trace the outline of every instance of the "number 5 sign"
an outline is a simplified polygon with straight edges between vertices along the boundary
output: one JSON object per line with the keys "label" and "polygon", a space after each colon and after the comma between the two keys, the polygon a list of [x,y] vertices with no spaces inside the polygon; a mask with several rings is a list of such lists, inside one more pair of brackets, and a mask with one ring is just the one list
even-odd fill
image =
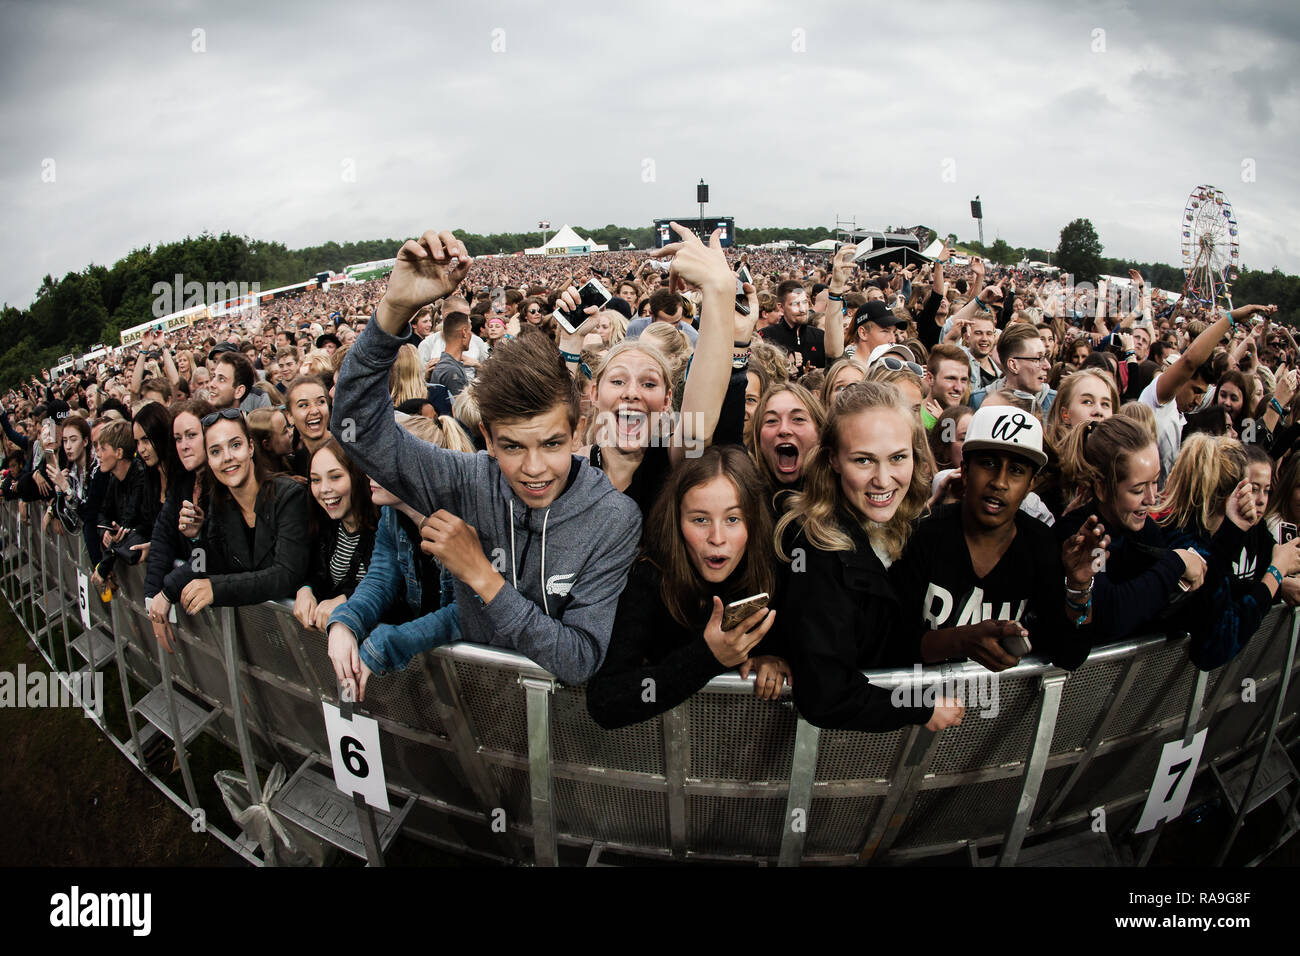
{"label": "number 5 sign", "polygon": [[368,804],[386,813],[391,812],[385,782],[380,748],[379,727],[374,719],[355,713],[351,720],[342,716],[338,708],[328,702],[322,701],[336,785],[344,794],[360,793]]}
{"label": "number 5 sign", "polygon": [[77,571],[79,611],[83,629],[87,631],[91,630],[89,576],[82,571]]}

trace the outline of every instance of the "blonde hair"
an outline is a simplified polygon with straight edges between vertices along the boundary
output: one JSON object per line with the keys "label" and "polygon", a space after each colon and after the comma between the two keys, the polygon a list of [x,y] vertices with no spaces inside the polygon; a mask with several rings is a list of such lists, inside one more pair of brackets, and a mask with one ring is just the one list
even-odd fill
{"label": "blonde hair", "polygon": [[427,399],[428,391],[423,374],[424,366],[414,345],[407,343],[400,347],[389,377],[390,394],[394,406],[400,406],[403,402],[413,399]]}
{"label": "blonde hair", "polygon": [[1194,525],[1206,530],[1214,517],[1224,514],[1228,499],[1246,472],[1246,455],[1242,444],[1234,439],[1197,433],[1184,440],[1168,480],[1161,505],[1164,514],[1158,519],[1161,525],[1184,528]]}
{"label": "blonde hair", "polygon": [[[679,403],[680,399],[677,389],[676,370],[661,350],[643,338],[637,339],[624,339],[607,350],[594,368],[589,388],[584,389],[590,407],[583,410],[587,415],[587,424],[583,441],[587,444],[595,444],[600,428],[599,411],[596,407],[596,398],[600,384],[610,367],[619,356],[630,351],[640,352],[654,363],[662,375],[665,389],[672,401]],[[666,402],[665,410],[672,405]],[[672,329],[684,338],[684,334]]]}
{"label": "blonde hair", "polygon": [[842,491],[840,478],[832,464],[839,452],[844,422],[855,416],[879,409],[894,411],[906,422],[910,434],[913,459],[912,477],[902,501],[888,523],[880,524],[857,517],[865,531],[895,560],[901,555],[914,523],[924,510],[929,498],[934,465],[925,429],[894,385],[876,382],[855,383],[843,391],[831,410],[822,432],[823,440],[807,463],[802,491],[791,496],[788,510],[777,523],[775,537],[777,553],[784,560],[789,560],[782,546],[782,537],[793,522],[798,522],[810,543],[824,551],[853,551],[852,539],[840,526]]}
{"label": "blonde hair", "polygon": [[641,331],[641,339],[649,338],[649,344],[657,349],[666,358],[673,373],[685,365],[691,356],[692,350],[689,339],[684,332],[669,323],[654,321]]}
{"label": "blonde hair", "polygon": [[475,447],[459,424],[454,418],[444,415],[432,418],[421,415],[415,415],[408,418],[400,424],[407,431],[416,437],[438,447],[471,454],[475,452]]}
{"label": "blonde hair", "polygon": [[628,325],[628,320],[618,311],[610,309],[599,312],[595,318],[606,317],[611,328],[608,346],[612,347],[622,342],[625,338]]}
{"label": "blonde hair", "polygon": [[869,370],[865,363],[854,357],[848,357],[837,360],[827,371],[820,390],[820,396],[823,406],[829,410],[832,406],[835,398],[832,392],[833,384],[840,372],[847,368],[855,368],[862,373],[862,381],[866,381],[869,375]]}
{"label": "blonde hair", "polygon": [[750,366],[761,368],[768,382],[775,383],[789,379],[789,373],[787,361],[787,353],[781,348],[765,340],[758,336],[754,336],[749,345],[750,353]]}
{"label": "blonde hair", "polygon": [[1112,403],[1112,414],[1118,414],[1120,407],[1120,396],[1113,378],[1100,370],[1088,368],[1072,372],[1061,381],[1058,393],[1046,416],[1045,427],[1045,438],[1050,445],[1058,449],[1065,443],[1074,427],[1084,423],[1067,424],[1064,420],[1064,413],[1068,405],[1074,400],[1074,393],[1084,382],[1084,376],[1091,377],[1105,385]]}
{"label": "blonde hair", "polygon": [[310,374],[328,377],[332,377],[335,370],[334,359],[329,353],[322,349],[314,349],[305,356],[300,363],[300,367],[303,363],[309,366],[306,374]]}
{"label": "blonde hair", "polygon": [[1150,434],[1152,441],[1158,441],[1158,429],[1154,410],[1149,406],[1137,400],[1133,400],[1126,403],[1120,407],[1116,414],[1134,420],[1144,427]]}

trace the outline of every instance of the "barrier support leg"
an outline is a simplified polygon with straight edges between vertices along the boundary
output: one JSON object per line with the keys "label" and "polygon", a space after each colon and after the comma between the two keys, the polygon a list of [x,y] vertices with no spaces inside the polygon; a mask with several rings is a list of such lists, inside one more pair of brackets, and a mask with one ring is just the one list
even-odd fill
{"label": "barrier support leg", "polygon": [[667,788],[666,801],[671,852],[674,859],[681,860],[686,859],[687,843],[687,828],[685,782],[689,765],[689,721],[688,714],[689,702],[684,702],[664,714],[662,727]]}
{"label": "barrier support leg", "polygon": [[1063,673],[1042,677],[1038,720],[1033,744],[1026,768],[1016,812],[1005,838],[997,862],[997,866],[1014,866],[1024,840],[1046,768],[1067,675]]}
{"label": "barrier support leg", "polygon": [[529,758],[529,770],[535,863],[539,866],[558,866],[557,836],[554,815],[554,793],[551,761],[550,700],[553,689],[553,681],[520,677],[520,683],[525,687]]}
{"label": "barrier support leg", "polygon": [[170,661],[171,653],[159,644],[158,648],[160,672],[167,705],[168,717],[172,731],[173,745],[177,763],[180,769],[190,809],[198,808],[199,804],[188,758],[187,745],[182,732],[176,701],[176,690],[172,681]]}
{"label": "barrier support leg", "polygon": [[[1190,697],[1188,709],[1184,722],[1183,737],[1183,745],[1188,746],[1198,731],[1208,680],[1207,672],[1198,670]],[[1138,866],[1143,867],[1147,866],[1152,856],[1162,830],[1167,821],[1160,820],[1143,842],[1137,862]]]}
{"label": "barrier support leg", "polygon": [[873,824],[865,845],[859,856],[859,863],[868,863],[885,857],[904,824],[918,793],[925,767],[929,766],[941,735],[918,725],[913,727],[902,748],[903,756],[891,779],[892,783]]}
{"label": "barrier support leg", "polygon": [[[1216,868],[1223,866],[1247,814],[1263,767],[1269,755],[1285,704],[1291,673],[1295,658],[1298,634],[1300,634],[1300,614],[1293,614],[1286,659],[1280,678],[1277,699],[1267,731],[1262,740],[1260,753],[1255,763],[1245,791],[1238,806],[1230,832],[1215,861]],[[1289,825],[1289,812],[1283,821],[1283,828]]]}
{"label": "barrier support leg", "polygon": [[239,751],[252,803],[262,803],[262,795],[256,763],[254,758],[249,734],[243,711],[243,701],[239,678],[240,674],[235,646],[233,612],[230,607],[215,609],[219,613],[223,647],[223,653]]}
{"label": "barrier support leg", "polygon": [[[129,687],[129,673],[126,666],[124,649],[120,632],[118,607],[121,599],[120,595],[114,595],[110,603],[110,616],[113,641],[121,691],[132,742],[132,755],[139,769],[145,771],[146,767],[141,747],[139,734]],[[96,599],[92,593],[91,600]]]}
{"label": "barrier support leg", "polygon": [[[801,860],[811,813],[812,790],[817,764],[820,729],[799,717],[796,732],[790,777],[790,782],[778,866],[798,866]],[[796,811],[803,810],[802,817],[796,817]],[[796,829],[796,821],[800,824]]]}

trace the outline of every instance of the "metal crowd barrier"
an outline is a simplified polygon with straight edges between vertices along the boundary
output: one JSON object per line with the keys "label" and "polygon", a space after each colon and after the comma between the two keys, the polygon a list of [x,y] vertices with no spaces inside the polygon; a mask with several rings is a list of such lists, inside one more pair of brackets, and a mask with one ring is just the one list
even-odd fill
{"label": "metal crowd barrier", "polygon": [[[1205,676],[1189,665],[1184,641],[1149,635],[1099,648],[1072,674],[1031,659],[997,676],[998,716],[987,720],[971,707],[962,726],[935,734],[915,726],[884,735],[817,729],[799,717],[789,700],[758,701],[751,681],[725,674],[663,717],[612,732],[600,729],[587,714],[583,688],[565,686],[520,654],[462,643],[422,656],[401,673],[371,679],[364,708],[383,730],[383,763],[390,794],[405,806],[380,820],[382,842],[353,819],[339,822],[344,848],[377,864],[397,829],[432,845],[505,861],[557,864],[563,848],[580,848],[595,863],[605,851],[666,860],[773,862],[782,865],[896,862],[965,849],[979,863],[981,850],[996,848],[998,865],[1015,865],[1025,840],[1094,819],[1100,806],[1111,821],[1135,816],[1150,791],[1163,745],[1209,728],[1198,770],[1228,777],[1227,764],[1238,761],[1234,826],[1266,796],[1290,793],[1262,768],[1284,733],[1295,734],[1297,612],[1275,607],[1235,661]],[[324,634],[301,629],[287,606],[274,603],[179,616],[176,654],[159,653],[142,601],[143,566],[117,569],[120,586],[107,606],[91,594],[92,633],[70,638],[80,628],[77,571],[90,571],[81,541],[17,525],[12,503],[2,512],[4,595],[53,668],[54,633],[60,626],[67,660],[81,641],[92,666],[117,666],[131,733],[118,747],[187,813],[199,803],[185,750],[199,732],[214,735],[234,751],[259,803],[259,770],[283,763],[299,784],[330,759],[321,701],[340,702]],[[141,738],[150,727],[167,730],[181,767],[184,797],[147,769]],[[988,676],[977,664],[925,669],[920,682]],[[915,671],[871,672],[882,687],[916,686]],[[213,832],[252,863],[261,863],[249,837]],[[318,795],[316,816],[341,815]],[[1242,688],[1252,681],[1255,701],[1243,702]]]}

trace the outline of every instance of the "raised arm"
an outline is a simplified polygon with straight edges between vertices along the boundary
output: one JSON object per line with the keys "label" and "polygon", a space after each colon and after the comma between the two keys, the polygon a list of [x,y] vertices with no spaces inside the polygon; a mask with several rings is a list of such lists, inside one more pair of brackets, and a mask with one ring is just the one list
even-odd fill
{"label": "raised arm", "polygon": [[747,285],[750,302],[750,316],[737,316],[734,302],[736,277],[727,264],[719,239],[720,233],[715,230],[707,247],[690,231],[674,223],[673,228],[683,240],[655,251],[652,255],[658,257],[674,255],[669,278],[674,288],[680,281],[701,288],[704,296],[701,327],[682,397],[681,414],[670,449],[670,459],[675,468],[685,457],[687,447],[699,452],[711,441],[731,376],[732,343],[745,331],[751,332],[758,310],[757,294]]}

